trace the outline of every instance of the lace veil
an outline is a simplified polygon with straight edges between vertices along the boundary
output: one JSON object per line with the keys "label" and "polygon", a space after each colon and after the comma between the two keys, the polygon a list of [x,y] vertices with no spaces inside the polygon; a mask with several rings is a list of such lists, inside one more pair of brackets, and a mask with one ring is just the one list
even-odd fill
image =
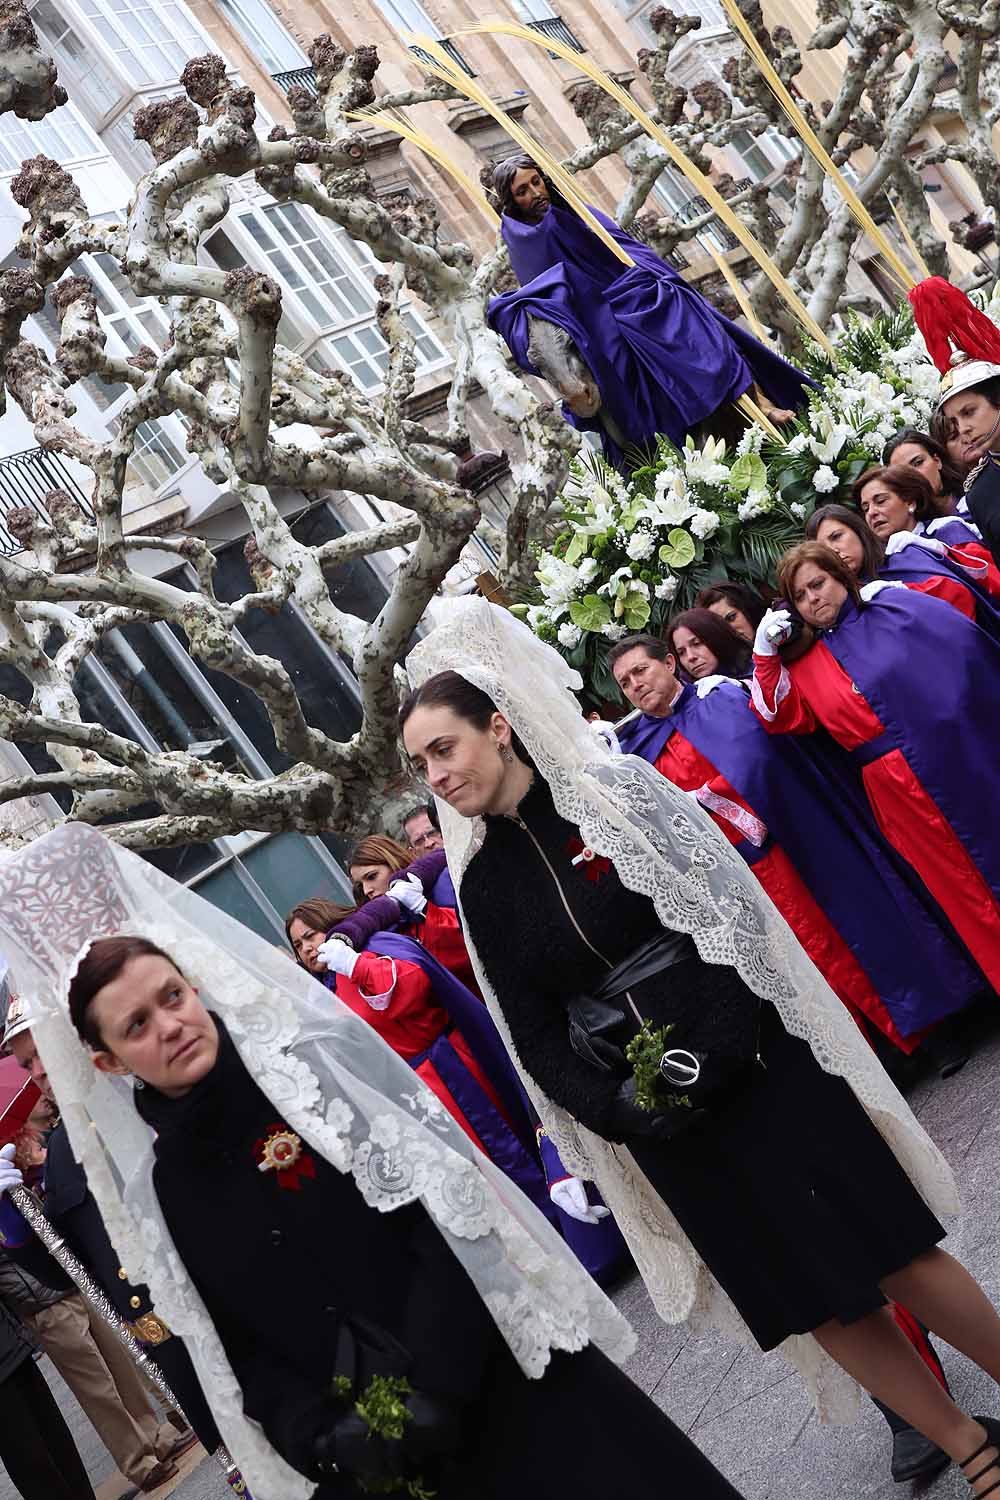
{"label": "lace veil", "polygon": [[[957,1194],[950,1168],[875,1058],[849,1014],[805,953],[761,886],[706,813],[640,757],[616,755],[583,719],[573,692],[582,686],[578,673],[507,610],[478,599],[455,601],[444,619],[410,654],[406,663],[412,687],[444,669],[454,670],[483,690],[507,719],[551,789],[555,806],[597,853],[611,859],[625,886],[651,897],[664,927],[691,934],[704,961],[733,965],[754,992],[774,1005],[789,1033],[807,1040],[822,1068],[845,1078],[931,1210],[940,1215],[957,1210]],[[591,1133],[547,1098],[519,1063],[523,1080],[567,1167],[596,1182],[624,1233],[658,1312],[668,1323],[690,1319],[696,1328],[711,1327],[745,1342],[754,1342],[738,1314],[628,1152]],[[856,1390],[809,1335],[788,1340],[782,1350],[800,1368],[824,1419],[845,1419],[854,1413]],[[483,822],[437,804],[456,889],[483,836]],[[516,1062],[516,1048],[471,941],[469,951],[487,1004]]]}
{"label": "lace veil", "polygon": [[309,1148],[352,1177],[373,1212],[387,1212],[419,1198],[477,1288],[526,1375],[541,1377],[552,1350],[577,1350],[590,1341],[619,1361],[635,1344],[631,1329],[540,1214],[500,1170],[478,1152],[433,1095],[367,1024],[278,949],[145,862],[83,825],[68,824],[0,860],[0,939],[19,992],[35,1019],[32,1029],[69,1133],[117,1252],[132,1281],[149,1284],[159,1315],[185,1340],[222,1434],[257,1500],[307,1500],[315,1486],[285,1463],[243,1411],[239,1388],[212,1321],[173,1245],[152,1185],[152,1135],[133,1107],[130,1084],[95,1071],[68,1018],[67,986],[89,944],[97,937],[129,932],[150,938],[174,958],[209,1006],[221,1015],[251,1076]]}

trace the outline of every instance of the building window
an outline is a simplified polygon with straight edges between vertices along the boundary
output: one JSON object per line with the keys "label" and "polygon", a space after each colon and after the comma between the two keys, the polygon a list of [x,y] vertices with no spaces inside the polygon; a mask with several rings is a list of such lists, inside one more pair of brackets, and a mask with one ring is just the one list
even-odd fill
{"label": "building window", "polygon": [[127,85],[102,60],[99,50],[76,29],[69,18],[50,0],[39,0],[31,9],[31,17],[46,48],[57,62],[61,82],[66,86],[71,96],[89,105],[95,119],[99,120],[109,113],[128,91]]}
{"label": "building window", "polygon": [[265,0],[218,0],[219,6],[241,39],[257,56],[270,74],[308,68],[308,59]]}
{"label": "building window", "polygon": [[78,0],[79,8],[131,83],[141,86],[177,80],[189,59],[212,50],[209,38],[197,25],[185,6],[178,0]]}
{"label": "building window", "polygon": [[107,153],[99,139],[72,104],[69,103],[52,111],[44,120],[31,122],[20,120],[10,113],[5,117],[0,143],[0,175],[16,174],[24,160],[40,153],[50,157],[67,167],[92,158],[106,158]]}
{"label": "building window", "polygon": [[[264,266],[283,288],[283,315],[278,337],[318,371],[334,366],[350,372],[364,391],[376,390],[384,380],[388,351],[375,320],[376,296],[372,281],[379,267],[370,252],[340,228],[335,228],[293,203],[265,206],[240,215],[234,222],[251,247],[249,255],[226,230],[213,233],[206,246],[216,262],[226,270],[245,265],[249,258]],[[420,317],[410,308],[402,315],[415,338],[418,367],[424,370],[448,364],[448,355]]]}
{"label": "building window", "polygon": [[[682,14],[699,16],[703,24],[700,31],[688,34],[696,39],[707,31],[727,29],[728,23],[723,6],[716,0],[684,0]],[[646,39],[659,40],[649,20],[650,13],[661,4],[663,0],[616,0],[619,10],[623,12],[630,23],[634,24]]]}

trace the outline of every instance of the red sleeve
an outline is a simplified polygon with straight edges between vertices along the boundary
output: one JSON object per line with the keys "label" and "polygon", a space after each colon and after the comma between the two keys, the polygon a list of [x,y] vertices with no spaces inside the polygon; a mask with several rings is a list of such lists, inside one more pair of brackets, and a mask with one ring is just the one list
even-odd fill
{"label": "red sleeve", "polygon": [[817,726],[815,715],[799,691],[788,669],[777,655],[767,656],[754,655],[754,672],[751,684],[751,707],[769,733],[791,733],[800,734],[813,732]]}
{"label": "red sleeve", "polygon": [[976,614],[975,602],[970,590],[956,579],[940,576],[935,576],[919,582],[906,584],[909,588],[947,602],[974,621]]}
{"label": "red sleeve", "polygon": [[364,995],[373,996],[382,996],[390,994],[396,981],[396,969],[391,959],[366,951],[359,954],[351,978]]}

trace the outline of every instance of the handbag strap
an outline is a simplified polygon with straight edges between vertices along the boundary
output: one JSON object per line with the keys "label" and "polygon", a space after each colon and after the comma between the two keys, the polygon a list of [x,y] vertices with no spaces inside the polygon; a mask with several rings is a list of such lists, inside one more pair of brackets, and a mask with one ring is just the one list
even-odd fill
{"label": "handbag strap", "polygon": [[676,964],[697,955],[693,940],[688,934],[662,930],[634,950],[608,973],[602,982],[593,992],[595,998],[604,1001],[612,999]]}

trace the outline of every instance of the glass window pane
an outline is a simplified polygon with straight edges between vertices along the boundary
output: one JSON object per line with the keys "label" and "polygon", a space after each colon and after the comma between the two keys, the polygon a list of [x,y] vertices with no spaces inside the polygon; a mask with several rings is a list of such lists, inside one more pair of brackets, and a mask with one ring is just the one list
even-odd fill
{"label": "glass window pane", "polygon": [[218,908],[242,923],[260,936],[272,943],[280,942],[283,947],[287,946],[283,925],[276,910],[272,913],[265,912],[238,877],[231,865],[227,865],[193,884],[198,893]]}
{"label": "glass window pane", "polygon": [[270,838],[242,855],[244,865],[283,917],[300,901],[318,896],[338,901],[351,900],[349,879],[342,873],[339,881],[335,872],[330,871],[308,839],[296,833],[284,833]]}

